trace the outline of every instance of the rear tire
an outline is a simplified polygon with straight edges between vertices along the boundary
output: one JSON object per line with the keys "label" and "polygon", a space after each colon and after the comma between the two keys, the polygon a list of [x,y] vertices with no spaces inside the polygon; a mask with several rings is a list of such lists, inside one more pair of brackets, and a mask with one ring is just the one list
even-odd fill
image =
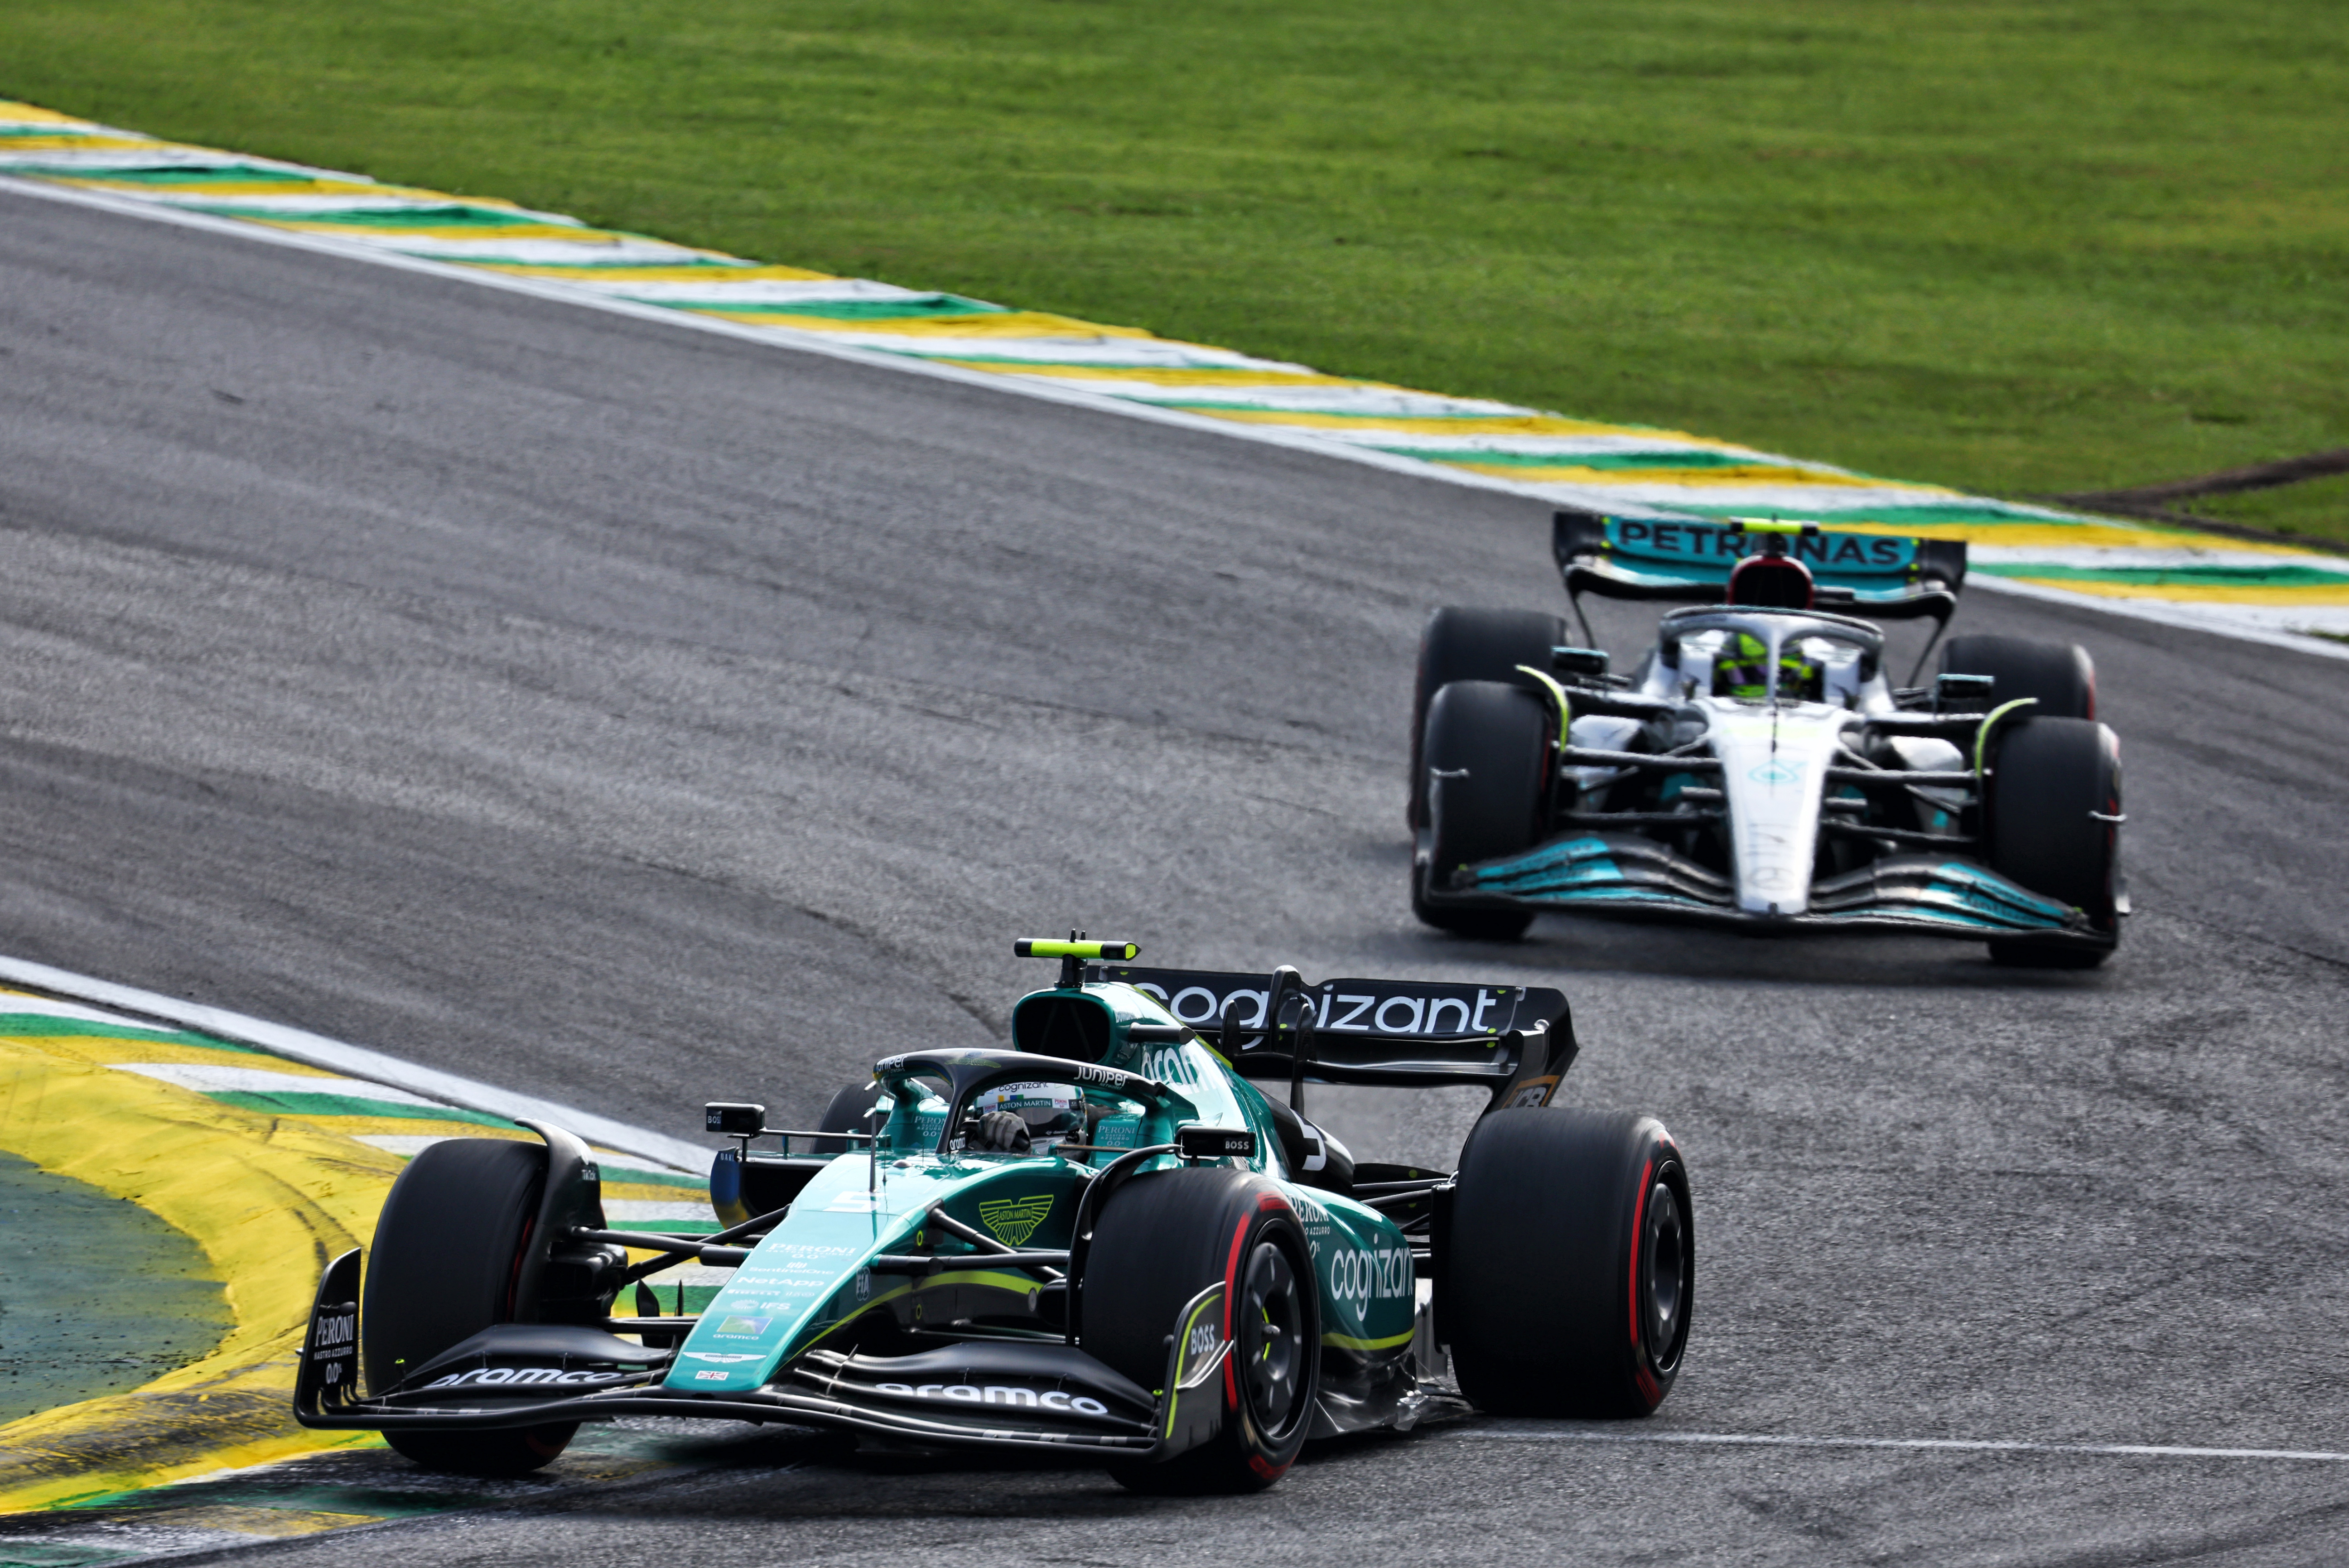
{"label": "rear tire", "polygon": [[1454,908],[1428,902],[1425,886],[1445,888],[1458,867],[1528,849],[1538,838],[1553,720],[1543,700],[1517,687],[1492,681],[1459,681],[1441,689],[1430,707],[1423,746],[1427,773],[1437,785],[1431,793],[1432,857],[1424,870],[1413,865],[1413,912],[1426,924],[1464,936],[1505,940],[1520,938],[1532,921],[1531,912],[1515,909]]}
{"label": "rear tire", "polygon": [[[2117,940],[2118,825],[2096,819],[2093,813],[2117,818],[2123,812],[2117,739],[2108,728],[2084,719],[2040,717],[2034,712],[2001,729],[1988,792],[1985,858],[1992,869],[2035,893],[2082,909],[2095,928]],[[2112,949],[2011,940],[1989,944],[1992,961],[2010,967],[2076,970],[2096,967]]]}
{"label": "rear tire", "polygon": [[1413,753],[1407,823],[1414,833],[1428,826],[1425,763],[1423,748],[1427,716],[1436,693],[1445,685],[1463,680],[1498,681],[1538,691],[1537,685],[1516,670],[1520,664],[1548,671],[1552,648],[1567,641],[1564,619],[1557,615],[1540,612],[1445,607],[1433,612],[1424,630],[1417,661],[1411,731]]}
{"label": "rear tire", "polygon": [[1692,1295],[1694,1249],[1689,1188],[1682,1158],[1665,1128],[1651,1116],[1568,1108],[1518,1108],[1496,1112],[1479,1122],[1464,1150],[1444,1246],[1446,1276],[1437,1311],[1460,1387],[1469,1400],[1495,1413],[1560,1417],[1638,1417],[1651,1413],[1667,1395],[1684,1358]]}
{"label": "rear tire", "polygon": [[1254,1173],[1228,1168],[1198,1168],[1139,1175],[1111,1195],[1096,1225],[1083,1268],[1082,1348],[1146,1390],[1162,1387],[1180,1311],[1201,1291],[1222,1279],[1228,1293],[1222,1330],[1232,1345],[1223,1421],[1216,1438],[1164,1463],[1112,1465],[1112,1475],[1129,1490],[1161,1494],[1246,1492],[1272,1486],[1291,1468],[1311,1426],[1319,1384],[1319,1296],[1309,1246],[1295,1212],[1276,1184]]}
{"label": "rear tire", "polygon": [[[403,1169],[384,1203],[367,1262],[361,1324],[361,1356],[370,1391],[379,1395],[433,1357],[492,1324],[512,1321],[523,1251],[537,1216],[548,1155],[541,1143],[497,1139],[451,1139],[427,1147]],[[428,1469],[475,1475],[519,1475],[538,1469],[560,1455],[577,1429],[574,1422],[528,1428],[476,1432],[386,1431],[386,1439],[396,1451]]]}
{"label": "rear tire", "polygon": [[2035,716],[2093,720],[2095,715],[2095,680],[2093,660],[2083,647],[2002,635],[1976,634],[1952,638],[1943,649],[1941,671],[1992,677],[1992,706],[2021,699],[2036,699]]}

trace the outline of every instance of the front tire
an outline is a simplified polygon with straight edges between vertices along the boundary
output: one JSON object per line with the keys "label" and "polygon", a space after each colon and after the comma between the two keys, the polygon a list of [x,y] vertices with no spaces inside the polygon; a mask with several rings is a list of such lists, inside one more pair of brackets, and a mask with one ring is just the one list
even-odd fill
{"label": "front tire", "polygon": [[[857,1132],[877,1134],[886,1118],[874,1110],[882,1092],[876,1081],[850,1085],[836,1093],[819,1119],[815,1130],[828,1134]],[[812,1152],[827,1156],[863,1151],[872,1147],[869,1143],[841,1137],[825,1137],[815,1140]]]}
{"label": "front tire", "polygon": [[1491,940],[1516,940],[1531,925],[1531,912],[1509,908],[1454,908],[1429,901],[1427,887],[1446,888],[1458,867],[1529,849],[1539,836],[1553,721],[1545,701],[1522,689],[1494,681],[1458,681],[1442,688],[1429,710],[1423,749],[1429,778],[1432,854],[1424,867],[1413,863],[1413,911],[1423,923],[1458,934]]}
{"label": "front tire", "polygon": [[2093,720],[2095,715],[2095,679],[2093,659],[2082,646],[1993,634],[1972,634],[1951,639],[1940,658],[1942,672],[1992,676],[1992,706],[2021,699],[2036,700],[2033,716]]}
{"label": "front tire", "polygon": [[[1988,790],[1985,858],[1993,870],[2033,892],[2082,909],[2094,928],[2118,942],[2118,822],[2123,808],[2117,739],[2107,727],[2085,719],[2036,716],[2034,712],[2001,731]],[[1992,961],[2011,967],[2086,970],[2103,963],[2112,948],[2008,940],[1989,945]]]}
{"label": "front tire", "polygon": [[1447,1232],[1438,1324],[1448,1338],[1459,1386],[1469,1400],[1494,1413],[1559,1417],[1639,1417],[1651,1413],[1668,1394],[1684,1358],[1692,1298],[1694,1248],[1688,1177],[1679,1149],[1661,1123],[1650,1116],[1559,1107],[1504,1109],[1481,1120],[1464,1148]]}
{"label": "front tire", "polygon": [[1517,668],[1521,664],[1545,670],[1551,669],[1551,649],[1566,641],[1565,621],[1554,613],[1446,607],[1433,612],[1423,633],[1416,667],[1411,733],[1413,753],[1407,823],[1414,833],[1428,826],[1425,763],[1423,747],[1427,717],[1436,693],[1448,684],[1465,680],[1494,681],[1538,690]]}
{"label": "front tire", "polygon": [[[362,1313],[361,1357],[370,1391],[379,1395],[446,1349],[495,1324],[513,1321],[523,1249],[537,1216],[547,1161],[546,1148],[536,1142],[479,1138],[446,1140],[425,1147],[404,1168],[385,1201],[367,1262]],[[475,1432],[386,1431],[386,1440],[396,1451],[428,1469],[472,1475],[513,1476],[536,1470],[561,1455],[576,1430],[577,1423],[557,1423],[529,1428]]]}
{"label": "front tire", "polygon": [[1277,1185],[1258,1175],[1231,1168],[1197,1168],[1139,1175],[1112,1193],[1096,1224],[1084,1268],[1081,1343],[1086,1351],[1145,1389],[1157,1389],[1165,1379],[1173,1332],[1184,1306],[1218,1279],[1226,1284],[1223,1332],[1231,1345],[1223,1422],[1215,1439],[1164,1463],[1112,1466],[1112,1477],[1132,1490],[1162,1494],[1245,1492],[1272,1486],[1291,1468],[1310,1428],[1319,1389],[1319,1313],[1311,1253],[1298,1217]]}

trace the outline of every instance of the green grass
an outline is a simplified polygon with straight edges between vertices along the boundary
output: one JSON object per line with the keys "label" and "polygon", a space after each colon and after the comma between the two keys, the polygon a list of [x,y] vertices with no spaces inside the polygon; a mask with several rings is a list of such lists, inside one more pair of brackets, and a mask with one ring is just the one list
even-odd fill
{"label": "green grass", "polygon": [[1424,388],[1698,431],[1880,472],[2013,495],[2142,483],[2349,442],[2349,12],[2333,0],[1586,0],[1582,5],[1392,0],[965,0],[954,5],[898,0],[0,0],[0,91],[155,132],[527,202],[738,253],[1117,322]]}
{"label": "green grass", "polygon": [[2349,476],[2337,476],[2266,490],[2195,498],[2183,505],[2189,512],[2278,533],[2349,541]]}

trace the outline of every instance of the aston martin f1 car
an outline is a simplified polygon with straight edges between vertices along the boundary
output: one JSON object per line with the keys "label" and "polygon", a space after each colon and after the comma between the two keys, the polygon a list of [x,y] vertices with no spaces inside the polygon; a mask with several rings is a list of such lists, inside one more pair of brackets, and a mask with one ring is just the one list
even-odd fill
{"label": "aston martin f1 car", "polygon": [[[807,1131],[770,1127],[758,1103],[710,1105],[707,1127],[734,1139],[713,1161],[710,1233],[634,1232],[607,1226],[591,1151],[562,1127],[533,1122],[539,1142],[461,1138],[428,1146],[392,1187],[366,1261],[353,1250],[324,1272],[298,1375],[295,1410],[305,1427],[381,1429],[393,1449],[429,1468],[521,1474],[554,1458],[583,1422],[651,1416],[831,1427],[896,1447],[1050,1450],[1148,1490],[1247,1490],[1278,1481],[1309,1438],[1414,1424],[1449,1388],[1494,1411],[1644,1416],[1666,1397],[1686,1350],[1694,1262],[1689,1182],[1679,1147],[1657,1120],[1551,1103],[1578,1051],[1566,999],[1552,989],[1194,971],[1132,967],[1132,945],[1074,940],[1019,942],[1019,954],[1061,960],[1060,981],[1015,1004],[1010,1050],[913,1047],[882,1059]],[[1476,1085],[1490,1096],[1452,1172],[1361,1161],[1304,1115],[1309,1085]],[[732,1272],[703,1311],[665,1314],[642,1280],[691,1262]]]}
{"label": "aston martin f1 car", "polygon": [[[1510,940],[1541,909],[1687,919],[1752,929],[1889,929],[1987,940],[1993,961],[2033,967],[2090,968],[2114,950],[2128,902],[2120,869],[2121,776],[2116,737],[2095,721],[2095,669],[2085,649],[2002,636],[1943,638],[1967,570],[1963,543],[1832,531],[1798,522],[1632,520],[1561,510],[1554,519],[1553,549],[1583,636],[1574,646],[1557,614],[1445,607],[1432,617],[1418,659],[1409,812],[1414,836],[1413,908],[1424,922],[1464,934]],[[1633,670],[1619,675],[1590,636],[1582,595],[1675,602]],[[1915,617],[1936,624],[1906,688],[1892,685],[1881,621]],[[1914,685],[1934,647],[1943,651],[1937,680]]]}

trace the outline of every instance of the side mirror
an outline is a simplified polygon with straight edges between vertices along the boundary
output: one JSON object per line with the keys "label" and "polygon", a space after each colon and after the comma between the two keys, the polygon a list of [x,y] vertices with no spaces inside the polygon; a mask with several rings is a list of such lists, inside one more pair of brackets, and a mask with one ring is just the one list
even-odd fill
{"label": "side mirror", "polygon": [[757,1104],[733,1103],[709,1103],[705,1106],[705,1126],[708,1132],[742,1137],[757,1137],[765,1131],[764,1106]]}
{"label": "side mirror", "polygon": [[1987,707],[1993,694],[1994,678],[1986,674],[1942,673],[1937,678],[1934,688],[1936,711],[1979,711]]}
{"label": "side mirror", "polygon": [[1550,659],[1553,674],[1601,678],[1609,674],[1610,655],[1604,649],[1574,647],[1553,647],[1550,651]]}

